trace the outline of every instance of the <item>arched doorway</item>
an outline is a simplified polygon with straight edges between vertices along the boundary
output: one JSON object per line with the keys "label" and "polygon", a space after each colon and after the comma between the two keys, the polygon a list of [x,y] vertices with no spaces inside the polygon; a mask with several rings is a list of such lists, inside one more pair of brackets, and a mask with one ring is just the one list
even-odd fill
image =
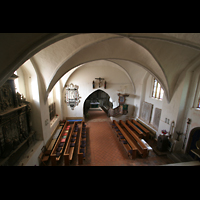
{"label": "arched doorway", "polygon": [[83,109],[84,117],[87,118],[88,111],[91,110],[105,110],[103,111],[107,113],[107,111],[111,106],[112,108],[112,103],[109,101],[110,97],[107,93],[102,90],[99,89],[95,91],[89,95],[86,99],[84,103]]}
{"label": "arched doorway", "polygon": [[[197,141],[200,140],[200,127],[195,127],[197,128],[192,129],[189,136],[187,147],[186,152],[193,158],[195,158],[195,155],[190,151],[193,149],[197,149],[196,144]],[[199,158],[198,160],[200,160]]]}

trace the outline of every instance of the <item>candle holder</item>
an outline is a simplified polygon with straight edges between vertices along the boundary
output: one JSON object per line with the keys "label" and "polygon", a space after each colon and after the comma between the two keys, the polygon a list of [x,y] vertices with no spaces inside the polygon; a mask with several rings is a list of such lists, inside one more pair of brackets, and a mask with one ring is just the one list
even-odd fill
{"label": "candle holder", "polygon": [[176,132],[178,136],[176,140],[179,141],[180,134],[181,135],[184,133],[178,132],[176,130]]}

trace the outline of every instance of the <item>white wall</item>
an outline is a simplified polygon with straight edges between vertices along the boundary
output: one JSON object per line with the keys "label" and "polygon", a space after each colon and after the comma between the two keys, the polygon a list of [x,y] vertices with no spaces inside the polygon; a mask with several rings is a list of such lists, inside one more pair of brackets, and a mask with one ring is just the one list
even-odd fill
{"label": "white wall", "polygon": [[[184,108],[186,95],[183,91],[184,86],[186,91],[188,83],[184,79],[180,84],[172,98],[169,104],[167,100],[165,95],[164,93],[163,99],[162,101],[151,97],[153,86],[153,76],[147,73],[144,79],[141,93],[141,97],[140,112],[141,113],[142,102],[145,101],[149,103],[153,104],[153,110],[150,125],[152,125],[154,117],[155,108],[158,108],[162,110],[158,129],[156,135],[157,138],[162,131],[163,130],[167,130],[169,133],[171,122],[174,121],[175,123],[175,127],[177,124],[177,119],[180,123],[182,115],[182,113]],[[165,118],[169,119],[169,124],[165,122]],[[176,126],[175,128],[175,132],[177,130]]]}
{"label": "white wall", "polygon": [[144,100],[143,87],[146,88],[146,77],[149,76],[149,73],[142,67],[136,63],[131,62],[129,61],[121,60],[117,60],[113,59],[113,61],[123,67],[127,74],[130,78],[134,85],[134,95],[131,95],[132,99],[133,97],[134,99],[133,117],[135,118],[139,116],[139,110],[141,101],[143,101]]}
{"label": "white wall", "polygon": [[[41,152],[42,146],[46,144],[50,137],[52,132],[58,124],[60,119],[62,119],[61,104],[62,86],[59,80],[52,90],[52,97],[45,104],[43,97],[41,94],[42,90],[41,82],[40,78],[38,81],[38,75],[35,70],[32,62],[29,60],[23,64],[17,71],[19,78],[18,77],[19,87],[19,92],[25,95],[27,101],[31,103],[31,121],[30,125],[32,130],[36,131],[36,140],[38,140],[34,146],[32,146],[30,152],[26,152],[20,160],[20,166],[23,162],[23,165],[38,165],[38,157]],[[55,122],[51,127],[50,125],[49,110],[48,106],[51,101],[56,103],[56,111],[59,116]],[[48,120],[47,125],[44,121]],[[26,158],[28,154],[29,158]]]}
{"label": "white wall", "polygon": [[19,68],[17,71],[17,75],[19,76],[18,81],[19,88],[17,89],[19,89],[19,93],[22,94],[26,99],[26,85],[24,81],[24,74],[22,68]]}
{"label": "white wall", "polygon": [[[18,70],[20,72],[19,77],[19,82],[23,83],[24,81],[24,85],[20,83],[20,91],[25,91],[26,95],[26,100],[30,102],[31,104],[31,129],[35,131],[36,131],[36,140],[43,140],[45,145],[49,139],[54,128],[59,122],[60,116],[59,119],[55,122],[54,126],[50,127],[50,120],[49,113],[48,100],[45,104],[43,97],[43,95],[41,95],[42,91],[42,83],[40,79],[40,76],[36,73],[34,64],[29,60],[23,64]],[[56,89],[54,89],[53,93],[55,93],[53,96],[56,102],[59,98],[56,96]],[[57,103],[58,108],[57,109],[61,114],[60,103]]]}
{"label": "white wall", "polygon": [[26,100],[31,103],[31,129],[35,131],[36,131],[36,139],[39,140],[43,140],[43,134],[41,120],[40,97],[39,99],[39,87],[38,82],[37,75],[33,66],[29,59],[28,61],[23,64],[18,70],[22,70],[24,75],[25,76],[19,76],[19,80],[23,79],[24,85],[21,85],[26,92]]}
{"label": "white wall", "polygon": [[[186,132],[187,126],[187,119],[189,118],[191,119],[191,123],[188,127],[186,143],[184,150],[185,151],[187,146],[188,140],[190,133],[191,130],[197,127],[200,127],[200,109],[196,108],[197,107],[197,103],[200,96],[200,69],[197,68],[197,69],[191,72],[190,73],[190,83],[187,95],[188,98],[187,99],[185,111],[185,118],[183,126],[184,130],[184,134]],[[184,138],[185,135],[183,137],[183,141],[184,139]]]}
{"label": "white wall", "polygon": [[154,115],[155,111],[155,107],[156,108],[162,109],[163,101],[164,100],[160,100],[158,99],[152,98],[152,92],[154,80],[154,77],[150,75],[149,75],[147,79],[145,93],[144,101],[149,103],[153,104],[153,108],[152,115],[151,119],[150,124],[153,124]]}
{"label": "white wall", "polygon": [[50,124],[50,131],[52,135],[54,129],[55,129],[59,122],[59,121],[63,119],[62,112],[62,108],[61,110],[62,105],[61,104],[61,100],[62,96],[61,95],[62,91],[62,87],[60,79],[53,88],[51,92],[50,98],[48,98],[48,106],[54,102],[55,102],[56,109],[56,113],[58,116],[56,120],[52,122],[54,123],[52,124]]}
{"label": "white wall", "polygon": [[[179,109],[181,98],[183,87],[183,81],[179,86],[177,90],[173,96],[169,104],[166,99],[164,95],[162,109],[161,118],[158,131],[157,133],[157,137],[161,132],[161,130],[165,129],[167,131],[171,130],[170,129],[170,125],[173,120],[175,123],[175,128],[176,130],[177,122],[177,118],[179,113]],[[169,124],[165,123],[165,118],[169,119]]]}

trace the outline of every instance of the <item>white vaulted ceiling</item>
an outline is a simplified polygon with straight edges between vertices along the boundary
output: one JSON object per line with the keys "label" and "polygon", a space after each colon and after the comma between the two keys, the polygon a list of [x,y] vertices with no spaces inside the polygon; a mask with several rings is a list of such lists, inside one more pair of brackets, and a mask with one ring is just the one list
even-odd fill
{"label": "white vaulted ceiling", "polygon": [[[48,88],[50,83],[63,64],[68,60],[75,55],[80,51],[85,49],[86,48],[91,45],[112,37],[118,37],[118,36],[107,34],[80,34],[82,35],[77,35],[59,41],[49,46],[33,56],[33,58],[37,64],[37,65],[40,69],[41,73],[43,77],[46,88]],[[71,69],[72,68],[66,67],[65,68],[64,73],[65,73]],[[65,74],[59,74],[60,77],[64,75]]]}
{"label": "white vaulted ceiling", "polygon": [[[110,60],[117,63],[127,71],[131,72],[131,65],[136,65],[145,69],[158,79],[165,91],[166,96],[169,102],[170,101],[179,83],[189,68],[199,67],[200,61],[200,34],[187,33],[83,33],[60,33],[53,34],[45,33],[30,33],[16,34],[0,34],[0,86],[4,83],[9,76],[27,60],[31,58],[37,73],[40,77],[46,91],[43,98],[45,98],[58,80],[67,72],[73,68],[85,63],[97,60]],[[131,63],[133,64],[127,64],[127,62]]]}
{"label": "white vaulted ceiling", "polygon": [[164,75],[161,69],[158,64],[148,51],[146,49],[134,42],[129,40],[128,38],[121,38],[116,37],[118,38],[110,38],[87,46],[79,51],[69,58],[67,58],[65,62],[63,62],[61,66],[58,67],[58,69],[49,83],[47,90],[49,92],[55,84],[61,77],[64,74],[69,70],[75,66],[92,61],[99,60],[111,59],[124,60],[130,61],[136,63],[142,67],[144,67],[148,70],[152,72],[160,81],[162,84],[164,88],[168,89],[167,83]]}

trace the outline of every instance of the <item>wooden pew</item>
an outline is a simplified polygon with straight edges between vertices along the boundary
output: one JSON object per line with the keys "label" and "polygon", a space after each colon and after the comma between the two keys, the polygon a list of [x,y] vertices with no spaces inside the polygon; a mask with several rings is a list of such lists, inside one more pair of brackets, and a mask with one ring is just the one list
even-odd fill
{"label": "wooden pew", "polygon": [[50,155],[55,143],[56,143],[56,139],[57,140],[59,136],[61,131],[62,131],[64,124],[62,125],[58,124],[58,125],[54,131],[54,132],[50,138],[46,145],[47,150],[45,154],[48,154],[50,157]]}
{"label": "wooden pew", "polygon": [[[74,151],[77,138],[77,136],[76,137],[72,137],[76,140],[73,142],[71,142],[72,136],[72,135],[76,133],[77,134],[77,132],[75,132],[75,126],[77,125],[77,121],[76,120],[73,124],[72,128],[70,132],[66,146],[64,152],[63,157],[64,155],[64,165],[67,166],[70,164],[70,160],[72,160]],[[71,143],[75,143],[74,144],[73,148],[72,146],[71,148]]]}
{"label": "wooden pew", "polygon": [[139,123],[133,119],[132,118],[131,122],[140,128],[146,135],[146,139],[150,138],[149,137],[149,135],[150,131],[148,130],[143,126]]}
{"label": "wooden pew", "polygon": [[125,128],[130,135],[130,138],[136,147],[137,147],[138,151],[143,158],[147,157],[148,156],[148,152],[147,148],[137,135],[125,124],[125,121],[124,123],[121,119],[119,122],[120,126],[121,125]]}
{"label": "wooden pew", "polygon": [[46,148],[44,145],[41,150],[42,150],[42,151],[39,156],[38,159],[39,157],[40,162],[42,162],[45,167],[46,165],[45,161],[46,162],[47,162],[49,158],[49,157],[50,156],[45,154]]}
{"label": "wooden pew", "polygon": [[138,138],[142,138],[146,137],[146,134],[145,134],[138,128],[132,123],[128,120],[126,120],[126,124],[130,126],[130,127],[134,129],[135,133],[140,137]]}
{"label": "wooden pew", "polygon": [[70,123],[66,121],[62,130],[57,140],[55,145],[54,146],[54,147],[50,155],[51,161],[52,166],[54,166],[58,163],[57,162],[60,158],[62,154],[62,152],[64,148],[64,145],[60,152],[60,156],[58,157],[56,157],[56,155],[57,149],[61,141],[63,135],[66,130],[66,128],[69,124]]}
{"label": "wooden pew", "polygon": [[129,137],[124,131],[121,127],[117,122],[118,121],[113,120],[113,124],[118,128],[124,137],[128,144],[123,144],[125,148],[127,151],[132,150],[132,159],[135,159],[137,154],[137,148],[134,143],[133,143]]}
{"label": "wooden pew", "polygon": [[[79,166],[81,164],[83,164],[83,159],[85,159],[84,155],[86,154],[86,144],[84,148],[81,147],[82,140],[83,141],[87,142],[86,141],[86,137],[84,138],[82,138],[82,133],[84,128],[85,130],[86,126],[86,125],[84,121],[82,121],[81,125],[79,138],[78,145],[78,162]],[[82,152],[80,151],[84,151],[84,153]]]}

